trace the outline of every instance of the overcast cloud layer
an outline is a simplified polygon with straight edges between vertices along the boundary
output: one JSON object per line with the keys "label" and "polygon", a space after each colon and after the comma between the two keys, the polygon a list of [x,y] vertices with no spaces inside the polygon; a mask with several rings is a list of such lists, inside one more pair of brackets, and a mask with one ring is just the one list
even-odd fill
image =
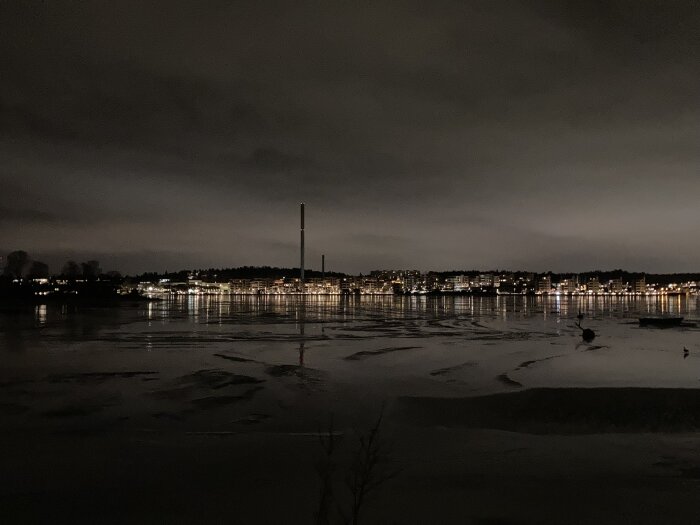
{"label": "overcast cloud layer", "polygon": [[104,268],[130,272],[215,266],[298,265],[298,202],[307,202],[307,262],[316,269],[324,252],[330,269],[360,273],[376,268],[497,268],[568,271],[621,267],[651,272],[700,270],[700,176],[700,4],[688,1],[474,2],[120,2],[0,2],[0,112],[0,249],[24,249],[56,266],[68,257],[98,257]]}

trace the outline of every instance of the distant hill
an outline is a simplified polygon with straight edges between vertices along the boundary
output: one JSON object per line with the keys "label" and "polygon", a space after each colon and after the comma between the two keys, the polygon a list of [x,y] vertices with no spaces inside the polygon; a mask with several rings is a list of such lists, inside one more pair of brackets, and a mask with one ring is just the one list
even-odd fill
{"label": "distant hill", "polygon": [[[193,276],[199,279],[206,280],[253,279],[266,279],[295,278],[299,277],[299,268],[284,268],[265,266],[258,267],[254,266],[243,266],[235,268],[215,268],[192,270],[183,270],[176,272],[168,272],[162,273],[150,272],[135,276],[133,278],[144,281],[154,281],[160,279],[170,279],[174,281],[185,281],[189,276]],[[321,277],[322,273],[319,271],[306,269],[305,272],[305,278],[312,278]],[[346,274],[338,272],[325,272],[326,277],[346,277]]]}

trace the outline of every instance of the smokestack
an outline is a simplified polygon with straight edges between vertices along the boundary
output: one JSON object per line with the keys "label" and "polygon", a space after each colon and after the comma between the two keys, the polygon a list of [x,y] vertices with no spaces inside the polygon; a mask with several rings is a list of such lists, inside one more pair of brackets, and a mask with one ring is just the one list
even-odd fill
{"label": "smokestack", "polygon": [[322,254],[322,279],[326,278],[325,277],[325,254]]}
{"label": "smokestack", "polygon": [[304,279],[305,281],[304,272],[304,217],[304,210],[305,204],[301,202],[300,207],[300,215],[301,223],[300,238],[301,242],[300,251],[300,277],[302,292],[304,291]]}

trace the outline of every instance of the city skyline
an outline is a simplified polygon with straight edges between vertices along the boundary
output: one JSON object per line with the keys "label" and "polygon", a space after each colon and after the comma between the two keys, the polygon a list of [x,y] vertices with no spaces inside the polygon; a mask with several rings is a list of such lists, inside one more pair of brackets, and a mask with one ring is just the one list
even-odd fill
{"label": "city skyline", "polygon": [[150,271],[140,274],[124,275],[117,270],[101,268],[100,260],[80,261],[69,260],[58,270],[52,269],[44,262],[21,250],[10,252],[7,257],[1,256],[2,276],[17,284],[58,280],[66,283],[78,280],[93,281],[102,279],[115,282],[129,281],[132,285],[135,279],[142,279],[142,282],[199,281],[205,282],[264,281],[269,285],[275,282],[288,284],[295,282],[303,288],[306,281],[314,283],[336,283],[340,280],[373,279],[388,282],[398,282],[407,279],[423,282],[423,289],[430,282],[443,284],[457,278],[461,286],[454,288],[499,287],[499,282],[511,284],[516,281],[529,282],[534,285],[546,279],[552,286],[562,283],[565,287],[595,283],[595,287],[616,281],[633,285],[651,278],[650,286],[662,286],[671,283],[684,283],[696,288],[696,281],[700,281],[700,272],[678,272],[664,273],[642,272],[620,268],[610,269],[591,269],[581,272],[531,271],[527,269],[487,268],[418,269],[414,267],[376,269],[355,274],[330,270],[326,271],[324,254],[322,254],[320,271],[304,265],[304,238],[302,226],[300,249],[302,267],[288,268],[268,265],[212,268],[184,268],[173,271]]}
{"label": "city skyline", "polygon": [[697,271],[700,247],[694,240],[700,221],[697,211],[699,134],[697,92],[700,13],[691,2],[620,2],[495,2],[351,5],[261,2],[248,4],[3,2],[0,8],[0,64],[6,73],[0,91],[0,148],[4,161],[0,176],[0,250],[25,249],[55,267],[67,259],[98,259],[129,274],[156,269],[267,264],[295,267],[297,259],[296,203],[307,202],[307,260],[318,261],[325,252],[333,269],[356,274],[377,267],[504,267],[564,271],[624,267],[650,272]]}
{"label": "city skyline", "polygon": [[[560,270],[523,268],[511,268],[504,265],[498,265],[491,267],[470,267],[465,265],[460,267],[446,268],[440,268],[435,266],[424,268],[413,265],[392,268],[376,266],[364,271],[356,272],[350,272],[326,267],[324,253],[315,267],[313,262],[304,265],[304,272],[320,275],[331,274],[353,276],[359,276],[368,275],[379,272],[419,272],[423,274],[433,273],[450,275],[483,273],[500,274],[512,273],[521,274],[575,276],[580,275],[618,273],[630,274],[671,276],[676,275],[700,275],[700,270],[659,272],[647,271],[631,268],[616,267],[604,268],[590,268],[576,271],[569,269]],[[283,274],[294,273],[297,278],[301,274],[299,266],[280,266],[272,264],[251,264],[238,266],[205,266],[175,267],[163,270],[154,267],[138,272],[126,272],[117,267],[107,266],[100,269],[105,273],[117,273],[124,276],[136,277],[141,275],[150,274],[160,275],[184,273],[207,273],[219,270],[223,271],[244,269],[257,270],[278,270]],[[101,264],[101,261],[93,259],[83,260],[76,258],[70,258],[66,260],[55,259],[56,263],[46,265],[50,276],[59,276],[64,274],[66,265],[75,265],[79,267],[90,263]],[[43,258],[32,254],[28,254],[25,270],[27,273],[32,263],[46,264]],[[19,252],[27,252],[23,250],[14,250],[4,255],[0,255],[0,266],[6,265],[6,255]]]}

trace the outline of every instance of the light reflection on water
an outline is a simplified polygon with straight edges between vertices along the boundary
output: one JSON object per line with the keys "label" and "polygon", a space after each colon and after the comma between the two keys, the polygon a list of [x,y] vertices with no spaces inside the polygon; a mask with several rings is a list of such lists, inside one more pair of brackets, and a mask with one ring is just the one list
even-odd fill
{"label": "light reflection on water", "polygon": [[[698,388],[700,348],[696,297],[405,297],[242,297],[188,296],[108,308],[40,305],[25,311],[0,314],[0,379],[7,401],[32,416],[95,411],[96,417],[130,417],[134,425],[152,425],[164,415],[183,424],[222,425],[237,418],[259,413],[295,420],[342,406],[348,411],[404,396],[476,396],[540,387],[575,387],[622,386]],[[690,322],[685,326],[666,330],[639,328],[637,316],[682,315]],[[584,316],[583,324],[597,332],[592,344],[582,342],[580,329],[574,324],[580,311]],[[19,414],[15,424],[27,424]]]}
{"label": "light reflection on water", "polygon": [[[268,365],[306,366],[334,374],[337,379],[358,381],[381,376],[386,365],[397,379],[419,376],[432,383],[467,382],[485,388],[504,386],[493,379],[507,372],[525,386],[551,384],[552,378],[573,383],[624,381],[643,384],[694,384],[698,381],[688,364],[700,357],[700,345],[696,343],[698,298],[681,296],[621,297],[533,297],[511,296],[485,297],[441,297],[203,296],[192,295],[108,308],[49,305],[39,305],[26,312],[0,314],[0,352],[9,357],[0,376],[14,377],[43,367],[142,368],[141,354],[153,356],[148,368],[171,367],[173,375],[208,367],[235,366],[215,356],[233,352],[239,357]],[[675,315],[686,317],[687,325],[671,330],[639,329],[638,316]],[[574,325],[580,312],[584,317],[583,324],[597,332],[595,344],[581,347],[581,330]],[[676,361],[684,345],[691,349],[691,359]],[[519,368],[520,363],[534,359],[539,365]],[[557,370],[555,375],[546,376],[545,371]],[[446,368],[450,373],[433,373]]]}
{"label": "light reflection on water", "polygon": [[42,326],[46,324],[47,318],[47,305],[37,305],[35,308],[36,322],[38,326]]}
{"label": "light reflection on water", "polygon": [[196,323],[224,322],[228,319],[245,320],[263,317],[280,320],[303,318],[316,321],[330,320],[347,321],[369,317],[391,319],[434,318],[447,318],[459,316],[484,317],[498,317],[504,320],[532,318],[572,318],[582,313],[589,318],[631,318],[650,315],[678,315],[694,318],[697,314],[698,298],[693,296],[649,296],[595,297],[585,296],[569,297],[565,296],[533,297],[511,296],[481,297],[466,296],[448,297],[442,296],[376,297],[270,296],[193,296],[168,296],[161,302],[147,304],[148,319],[154,319],[157,311],[160,319],[185,317]]}
{"label": "light reflection on water", "polygon": [[26,312],[4,313],[0,315],[0,329],[6,336],[20,332],[27,338],[59,334],[65,340],[81,340],[102,334],[107,331],[124,333],[163,330],[175,330],[181,334],[206,331],[222,333],[247,326],[250,338],[259,333],[291,334],[290,325],[294,326],[294,333],[311,339],[319,337],[315,330],[304,334],[304,324],[316,324],[336,330],[353,327],[358,330],[368,326],[393,327],[394,333],[418,327],[457,328],[481,321],[500,322],[503,327],[516,326],[520,323],[545,325],[567,323],[583,313],[586,322],[617,321],[630,323],[643,316],[682,316],[691,324],[698,317],[698,298],[694,296],[606,297],[569,297],[563,296],[533,297],[513,296],[479,297],[466,296],[448,297],[412,296],[408,297],[238,296],[189,296],[166,297],[158,301],[122,305],[114,308],[93,308],[69,305],[36,305],[30,316]]}

